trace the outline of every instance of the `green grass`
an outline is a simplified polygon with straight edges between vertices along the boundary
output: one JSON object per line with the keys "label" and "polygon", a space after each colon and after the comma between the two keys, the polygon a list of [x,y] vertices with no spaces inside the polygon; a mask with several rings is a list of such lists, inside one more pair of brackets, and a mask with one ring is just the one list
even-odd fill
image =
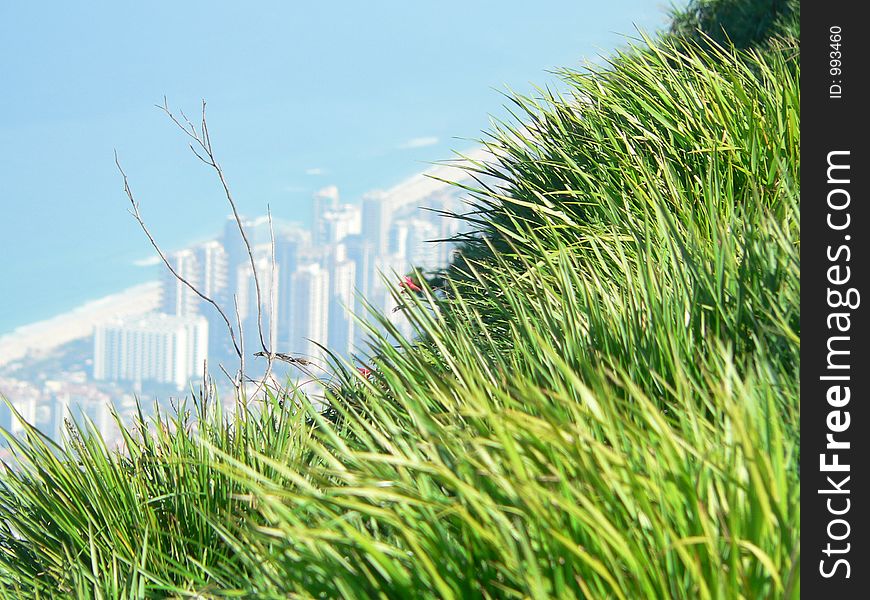
{"label": "green grass", "polygon": [[0,473],[0,503],[9,513],[0,531],[0,588],[8,597],[71,597],[624,598],[799,598],[800,588],[799,380],[799,65],[795,40],[786,38],[752,53],[666,42],[641,42],[598,72],[562,72],[568,93],[516,99],[517,121],[497,126],[486,141],[498,159],[477,166],[481,184],[468,192],[480,209],[468,219],[480,232],[441,281],[443,289],[401,296],[418,336],[393,347],[390,317],[374,314],[370,334],[370,379],[336,360],[331,412],[321,415],[295,390],[279,390],[235,415],[222,415],[207,389],[176,414],[144,419],[127,429],[124,451],[110,451],[90,428],[73,426],[62,449],[33,432],[14,445],[20,471]]}

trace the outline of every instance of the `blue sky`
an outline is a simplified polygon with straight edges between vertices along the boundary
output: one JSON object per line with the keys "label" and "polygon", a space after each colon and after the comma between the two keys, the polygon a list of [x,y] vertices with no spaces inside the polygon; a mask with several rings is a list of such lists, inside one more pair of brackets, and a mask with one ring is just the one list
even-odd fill
{"label": "blue sky", "polygon": [[171,105],[194,115],[202,98],[208,101],[210,128],[216,149],[244,212],[260,215],[269,203],[277,217],[306,220],[313,190],[336,183],[351,202],[368,189],[388,186],[465,147],[487,127],[491,115],[501,116],[506,88],[528,93],[533,85],[554,85],[553,68],[579,65],[626,42],[625,36],[663,26],[669,4],[649,0],[502,2],[441,1],[409,2],[21,2],[0,4],[0,333],[156,276],[156,270],[133,265],[150,251],[127,211],[111,152],[117,148],[141,204],[142,213],[167,249],[217,234],[227,213],[214,178],[190,155],[183,138],[154,106],[167,96]]}

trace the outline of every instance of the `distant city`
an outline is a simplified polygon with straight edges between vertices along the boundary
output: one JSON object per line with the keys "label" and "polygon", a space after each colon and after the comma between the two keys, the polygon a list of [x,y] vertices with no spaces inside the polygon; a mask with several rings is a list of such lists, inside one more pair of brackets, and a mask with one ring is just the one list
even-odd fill
{"label": "distant city", "polygon": [[[409,326],[383,279],[418,268],[426,271],[448,265],[456,245],[442,241],[458,234],[460,222],[442,214],[462,211],[464,193],[460,188],[440,182],[438,178],[461,180],[468,175],[457,169],[441,165],[385,191],[374,191],[347,203],[335,186],[324,187],[314,195],[311,228],[291,221],[263,216],[240,219],[251,249],[250,256],[234,217],[228,217],[220,237],[165,254],[176,273],[221,306],[235,327],[241,321],[242,343],[254,374],[264,363],[253,363],[252,354],[261,349],[260,331],[274,350],[323,363],[323,347],[347,359],[364,353],[365,333],[351,314],[366,316],[365,302],[392,319],[400,332],[410,334]],[[158,395],[164,403],[176,401],[201,383],[205,365],[218,383],[217,364],[234,373],[239,362],[226,324],[217,310],[164,268],[157,288],[143,286],[135,304],[106,303],[77,317],[72,314],[56,327],[35,325],[28,339],[27,331],[0,339],[0,393],[24,419],[58,441],[70,419],[89,419],[104,438],[115,442],[119,434],[111,410],[126,420],[136,409],[137,396],[146,409]],[[0,426],[18,436],[25,427],[4,402],[0,404]],[[222,398],[232,399],[227,379],[223,377]],[[252,257],[260,287],[259,312]],[[295,377],[291,370],[279,372],[281,377]]]}

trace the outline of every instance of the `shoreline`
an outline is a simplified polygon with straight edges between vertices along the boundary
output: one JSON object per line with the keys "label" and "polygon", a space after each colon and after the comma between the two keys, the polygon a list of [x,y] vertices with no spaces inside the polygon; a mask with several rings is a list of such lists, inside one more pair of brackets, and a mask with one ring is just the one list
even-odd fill
{"label": "shoreline", "polygon": [[[95,326],[119,317],[141,315],[155,310],[159,307],[160,281],[151,281],[130,287],[116,293],[86,302],[71,310],[43,320],[20,326],[5,334],[0,334],[0,368],[32,355],[44,354],[70,342],[92,335]],[[393,210],[424,201],[428,196],[452,188],[440,179],[461,181],[468,178],[456,166],[469,161],[484,160],[492,155],[484,148],[474,147],[462,153],[463,159],[454,156],[451,163],[432,165],[424,171],[408,176],[389,188],[369,190],[380,194]],[[149,257],[149,262],[157,257]]]}
{"label": "shoreline", "polygon": [[160,285],[157,280],[133,286],[111,295],[87,302],[69,311],[44,320],[20,326],[6,334],[0,335],[0,367],[33,354],[49,352],[67,343],[90,336],[95,326],[118,317],[140,315],[154,310],[159,306]]}

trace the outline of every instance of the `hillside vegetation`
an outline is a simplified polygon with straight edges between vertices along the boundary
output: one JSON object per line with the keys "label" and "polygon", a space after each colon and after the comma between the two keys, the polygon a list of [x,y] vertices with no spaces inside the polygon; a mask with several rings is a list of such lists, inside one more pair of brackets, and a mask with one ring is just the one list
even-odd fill
{"label": "hillside vegetation", "polygon": [[363,365],[333,363],[332,410],[322,415],[294,389],[272,390],[233,415],[223,414],[209,389],[191,397],[178,413],[140,421],[125,430],[126,449],[110,451],[90,426],[72,426],[61,449],[33,430],[13,444],[20,470],[0,472],[0,591],[7,597],[510,598],[798,598],[800,593],[799,370],[800,330],[799,61],[793,11],[747,51],[676,33],[638,41],[596,71],[562,70],[563,93],[513,98],[516,120],[496,126],[484,141],[494,158],[474,167],[481,184],[467,191],[477,209],[464,217],[476,231],[455,263],[415,293],[395,291],[418,334],[396,346],[389,315],[372,315],[387,331],[371,326],[370,357]]}

